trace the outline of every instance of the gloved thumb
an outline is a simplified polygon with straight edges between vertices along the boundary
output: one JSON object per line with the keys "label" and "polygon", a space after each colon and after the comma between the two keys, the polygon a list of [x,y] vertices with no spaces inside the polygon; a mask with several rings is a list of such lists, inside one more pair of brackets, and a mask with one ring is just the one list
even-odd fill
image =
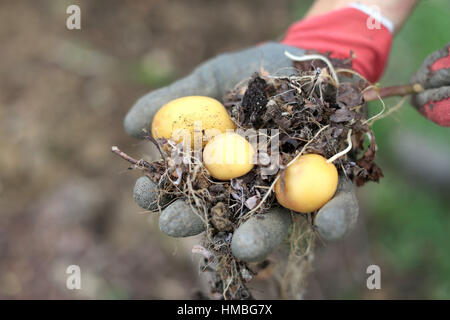
{"label": "gloved thumb", "polygon": [[141,138],[148,134],[151,124],[154,115],[158,109],[171,100],[185,96],[200,95],[221,99],[224,94],[240,82],[249,78],[255,72],[263,70],[270,73],[276,73],[279,75],[289,75],[295,73],[295,69],[292,66],[292,61],[283,54],[286,50],[295,55],[303,54],[304,50],[277,43],[267,43],[265,44],[237,52],[220,55],[200,65],[188,76],[168,86],[152,92],[139,99],[126,116],[124,122],[125,129],[128,134],[134,137]]}
{"label": "gloved thumb", "polygon": [[217,97],[218,93],[216,84],[212,75],[207,73],[210,69],[202,67],[198,68],[188,76],[175,82],[170,85],[151,92],[140,98],[134,105],[125,117],[124,122],[125,130],[131,137],[142,138],[150,133],[151,129],[151,123],[154,115],[163,105],[174,99],[185,96],[198,95],[213,97]]}
{"label": "gloved thumb", "polygon": [[359,213],[359,208],[354,189],[353,183],[348,178],[341,176],[339,180],[339,185],[336,195],[326,204],[318,212],[315,218],[315,224],[322,239],[327,241],[338,240],[347,234],[354,226],[357,220]]}

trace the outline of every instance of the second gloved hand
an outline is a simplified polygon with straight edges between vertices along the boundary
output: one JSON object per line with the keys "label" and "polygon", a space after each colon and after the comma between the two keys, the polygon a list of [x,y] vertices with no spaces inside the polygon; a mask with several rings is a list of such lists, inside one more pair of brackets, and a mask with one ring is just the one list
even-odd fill
{"label": "second gloved hand", "polygon": [[412,103],[421,114],[441,126],[450,127],[450,44],[447,44],[445,47],[430,54],[426,59],[418,71],[413,77],[411,82],[421,84],[426,90],[412,97]]}

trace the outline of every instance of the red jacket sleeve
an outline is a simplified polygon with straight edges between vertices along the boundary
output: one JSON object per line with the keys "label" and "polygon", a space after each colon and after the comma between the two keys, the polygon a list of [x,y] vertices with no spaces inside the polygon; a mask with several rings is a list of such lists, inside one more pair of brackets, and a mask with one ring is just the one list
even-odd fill
{"label": "red jacket sleeve", "polygon": [[333,11],[326,14],[305,19],[295,23],[289,28],[284,38],[281,42],[284,44],[304,49],[312,49],[322,53],[329,51],[331,52],[331,57],[340,58],[349,58],[351,49],[355,57],[353,61],[353,69],[372,82],[377,81],[381,76],[385,68],[388,59],[392,41],[392,36],[390,31],[381,23],[374,23],[371,17],[367,14],[355,8],[348,7],[343,9]]}

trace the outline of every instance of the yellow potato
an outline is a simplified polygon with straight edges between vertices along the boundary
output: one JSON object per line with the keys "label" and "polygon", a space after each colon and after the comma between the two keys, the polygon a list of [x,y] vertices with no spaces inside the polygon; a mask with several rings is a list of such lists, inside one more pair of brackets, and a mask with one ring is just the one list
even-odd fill
{"label": "yellow potato", "polygon": [[312,212],[319,209],[329,201],[335,194],[338,184],[338,173],[336,168],[333,163],[328,163],[326,159],[320,155],[314,154],[308,154],[299,157],[294,163],[287,168],[284,177],[284,185],[283,190],[281,184],[281,176],[278,180],[275,186],[275,191],[278,202],[283,206],[294,211],[305,213]]}
{"label": "yellow potato", "polygon": [[255,152],[251,144],[243,137],[236,133],[227,132],[215,136],[205,147],[203,153],[203,159],[206,170],[207,169],[211,176],[219,180],[228,180],[242,176],[248,173],[253,167],[253,157]]}
{"label": "yellow potato", "polygon": [[191,146],[194,146],[194,126],[196,131],[196,136],[201,138],[204,133],[206,141],[202,141],[202,146],[212,137],[229,129],[234,129],[235,127],[224,106],[218,101],[212,98],[203,96],[187,96],[170,101],[165,105],[155,114],[152,124],[152,134],[154,138],[165,138],[180,142],[185,138],[191,141]]}

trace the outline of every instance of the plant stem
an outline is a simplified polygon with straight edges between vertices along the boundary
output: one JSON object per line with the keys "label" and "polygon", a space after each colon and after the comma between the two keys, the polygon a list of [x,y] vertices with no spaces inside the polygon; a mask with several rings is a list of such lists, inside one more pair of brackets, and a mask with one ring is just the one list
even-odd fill
{"label": "plant stem", "polygon": [[119,156],[125,160],[129,162],[137,167],[141,167],[148,169],[152,169],[152,165],[148,162],[142,159],[141,160],[137,160],[127,154],[119,149],[117,146],[113,146],[111,149],[111,151]]}
{"label": "plant stem", "polygon": [[403,85],[398,85],[386,87],[370,89],[364,92],[363,96],[365,101],[372,101],[378,99],[379,97],[384,98],[395,96],[403,96],[420,93],[424,91],[424,88],[418,83],[413,84]]}

